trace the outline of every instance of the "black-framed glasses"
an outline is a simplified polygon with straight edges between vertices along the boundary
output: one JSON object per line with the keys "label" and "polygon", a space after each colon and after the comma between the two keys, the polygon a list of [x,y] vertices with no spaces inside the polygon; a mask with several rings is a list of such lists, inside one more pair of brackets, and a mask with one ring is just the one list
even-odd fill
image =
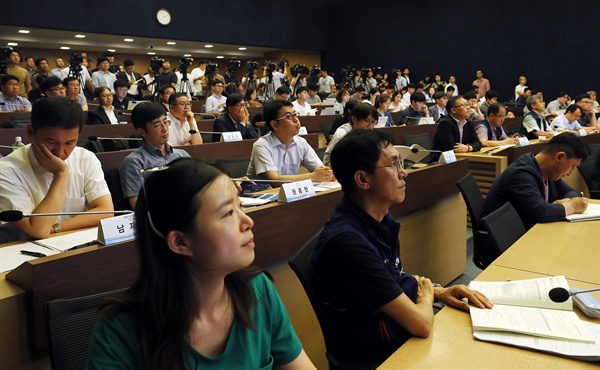
{"label": "black-framed glasses", "polygon": [[276,119],[278,121],[284,119],[286,119],[292,121],[295,119],[298,119],[299,115],[297,112],[293,112],[295,113],[288,113],[285,115]]}
{"label": "black-framed glasses", "polygon": [[[167,129],[171,124],[171,121],[167,119],[163,120],[165,121],[159,122],[151,122],[151,127],[155,129],[159,129],[163,127],[164,125]],[[141,170],[142,172],[142,173],[146,170]]]}
{"label": "black-framed glasses", "polygon": [[[162,239],[166,241],[166,235],[160,232],[155,226],[152,218],[146,193],[145,184],[145,179],[143,179],[142,184],[143,195],[147,210],[147,216],[150,227],[153,232]],[[151,173],[165,170],[168,168],[168,164],[164,164],[166,165],[157,166],[139,170],[143,177],[147,173]]]}
{"label": "black-framed glasses", "polygon": [[376,168],[395,167],[397,171],[397,173],[400,173],[404,168],[404,159],[400,157],[396,159],[389,165],[386,165],[374,167]]}

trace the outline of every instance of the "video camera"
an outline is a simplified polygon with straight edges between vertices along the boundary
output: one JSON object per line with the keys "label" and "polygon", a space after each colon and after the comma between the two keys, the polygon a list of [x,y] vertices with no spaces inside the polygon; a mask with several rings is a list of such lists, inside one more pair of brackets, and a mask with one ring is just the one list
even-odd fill
{"label": "video camera", "polygon": [[289,68],[289,61],[285,58],[278,61],[278,68],[279,68],[283,70],[287,65]]}
{"label": "video camera", "polygon": [[309,75],[307,79],[307,83],[310,84],[318,84],[319,79],[319,75],[321,71],[321,70],[318,65],[315,64],[311,69]]}
{"label": "video camera", "polygon": [[191,66],[193,62],[193,58],[189,57],[182,57],[180,60],[179,71],[183,74],[187,73],[187,69]]}
{"label": "video camera", "polygon": [[293,76],[297,76],[298,74],[307,75],[309,74],[309,70],[307,66],[303,64],[294,64],[290,69],[291,73]]}
{"label": "video camera", "polygon": [[271,75],[277,68],[277,63],[270,61],[265,61],[264,65],[266,66],[267,72],[267,73]]}
{"label": "video camera", "polygon": [[0,76],[2,76],[6,74],[7,73],[8,61],[10,57],[10,54],[14,51],[12,47],[8,46],[0,46]]}
{"label": "video camera", "polygon": [[81,65],[83,62],[83,58],[79,53],[73,52],[70,57],[69,62],[70,66],[69,68],[70,72],[69,74],[71,75],[78,76],[82,69]]}
{"label": "video camera", "polygon": [[151,69],[155,75],[159,73],[160,69],[161,69],[163,64],[166,60],[165,59],[154,56],[155,57],[152,57],[149,64]]}
{"label": "video camera", "polygon": [[252,76],[255,70],[258,68],[259,64],[257,61],[249,60],[248,60],[246,64],[245,69],[248,74],[248,75]]}
{"label": "video camera", "polygon": [[218,67],[218,64],[210,62],[208,63],[207,64],[205,70],[205,75],[214,76]]}

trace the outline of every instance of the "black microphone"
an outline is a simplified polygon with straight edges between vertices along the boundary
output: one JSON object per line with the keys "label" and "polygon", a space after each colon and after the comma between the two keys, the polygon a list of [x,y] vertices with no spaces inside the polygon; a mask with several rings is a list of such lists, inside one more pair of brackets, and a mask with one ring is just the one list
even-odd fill
{"label": "black microphone", "polygon": [[9,210],[0,212],[0,221],[7,222],[11,222],[18,221],[24,218],[32,217],[45,216],[51,216],[74,215],[79,215],[102,214],[124,214],[133,213],[133,211],[121,210],[123,211],[102,211],[80,212],[69,212],[49,213],[25,214],[21,211],[15,210]]}
{"label": "black microphone", "polygon": [[424,152],[437,153],[442,153],[442,151],[436,150],[419,149],[419,148],[411,146],[410,148],[412,153]]}
{"label": "black microphone", "polygon": [[104,139],[111,140],[129,140],[140,141],[144,139],[140,138],[133,138],[115,137],[109,137],[93,136],[89,136],[88,139],[89,141],[104,140]]}
{"label": "black microphone", "polygon": [[570,296],[576,295],[581,293],[585,293],[600,290],[600,288],[595,288],[586,290],[576,291],[569,291],[566,289],[561,287],[557,287],[549,290],[549,297],[553,302],[560,303],[564,302],[568,300]]}
{"label": "black microphone", "polygon": [[189,130],[189,133],[192,134],[198,134],[202,133],[209,134],[215,134],[220,135],[224,133],[222,132],[215,132],[203,131],[193,130]]}

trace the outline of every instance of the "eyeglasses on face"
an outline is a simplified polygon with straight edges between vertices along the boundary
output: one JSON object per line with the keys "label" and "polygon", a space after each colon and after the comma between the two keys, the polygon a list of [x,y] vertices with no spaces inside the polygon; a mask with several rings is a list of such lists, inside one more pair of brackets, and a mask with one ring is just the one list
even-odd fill
{"label": "eyeglasses on face", "polygon": [[285,115],[276,119],[278,121],[284,119],[286,119],[292,121],[297,120],[299,115],[297,112],[293,112],[295,113],[288,113]]}
{"label": "eyeglasses on face", "polygon": [[[167,119],[163,120],[165,121],[159,122],[151,122],[151,128],[155,129],[159,129],[163,127],[163,126],[168,128],[171,124],[171,121]],[[142,171],[144,171],[143,169]]]}
{"label": "eyeglasses on face", "polygon": [[375,168],[396,167],[394,168],[398,171],[396,172],[399,173],[404,169],[404,159],[400,157],[396,159],[389,165],[385,165],[376,167]]}
{"label": "eyeglasses on face", "polygon": [[177,103],[177,105],[183,108],[187,107],[191,107],[191,103],[189,102],[181,102]]}

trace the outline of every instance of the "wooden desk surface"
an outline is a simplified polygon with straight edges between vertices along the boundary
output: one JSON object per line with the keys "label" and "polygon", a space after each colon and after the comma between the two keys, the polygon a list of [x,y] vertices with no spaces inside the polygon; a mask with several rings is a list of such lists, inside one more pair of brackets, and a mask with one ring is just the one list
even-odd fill
{"label": "wooden desk surface", "polygon": [[[433,331],[429,338],[412,338],[402,346],[379,367],[379,369],[397,369],[401,368],[422,369],[482,369],[486,368],[519,369],[555,369],[560,368],[597,369],[597,364],[576,360],[509,346],[475,340],[472,335],[473,332],[469,313],[445,306],[435,317]],[[543,275],[531,272],[496,266],[490,266],[478,276],[476,280],[489,281],[498,281],[537,278]],[[569,280],[570,286],[582,288],[592,288],[596,285]],[[599,324],[599,320],[588,318],[575,309],[580,318]]]}
{"label": "wooden desk surface", "polygon": [[493,262],[494,266],[508,267],[548,275],[564,275],[569,279],[599,285],[600,281],[600,220],[572,223],[568,222],[560,222],[537,224],[497,259]]}

